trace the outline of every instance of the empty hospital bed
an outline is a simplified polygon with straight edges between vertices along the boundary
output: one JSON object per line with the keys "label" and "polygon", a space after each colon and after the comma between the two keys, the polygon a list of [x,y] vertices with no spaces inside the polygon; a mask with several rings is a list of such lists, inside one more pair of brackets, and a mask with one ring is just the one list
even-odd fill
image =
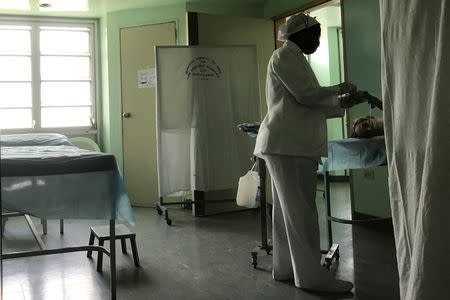
{"label": "empty hospital bed", "polygon": [[111,299],[116,299],[116,273],[115,224],[116,220],[124,220],[134,225],[135,221],[132,211],[115,159],[113,155],[79,149],[71,144],[65,136],[54,134],[29,134],[25,135],[0,135],[1,147],[1,186],[2,208],[11,211],[31,215],[43,219],[108,219],[110,227],[110,250],[97,246],[80,246],[2,254],[3,259],[56,254],[91,250],[100,251],[110,257],[111,265]]}

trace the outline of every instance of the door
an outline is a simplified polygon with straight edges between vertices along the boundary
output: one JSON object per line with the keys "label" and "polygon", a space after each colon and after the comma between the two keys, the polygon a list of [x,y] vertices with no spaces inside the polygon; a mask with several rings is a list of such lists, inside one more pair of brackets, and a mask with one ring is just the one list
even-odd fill
{"label": "door", "polygon": [[158,198],[158,191],[156,143],[156,132],[155,87],[150,80],[148,85],[139,83],[138,72],[144,70],[154,74],[155,60],[155,45],[175,45],[176,39],[175,22],[165,23],[138,27],[122,28],[120,32],[122,92],[122,119],[123,133],[124,179],[126,188],[133,206],[154,206]]}

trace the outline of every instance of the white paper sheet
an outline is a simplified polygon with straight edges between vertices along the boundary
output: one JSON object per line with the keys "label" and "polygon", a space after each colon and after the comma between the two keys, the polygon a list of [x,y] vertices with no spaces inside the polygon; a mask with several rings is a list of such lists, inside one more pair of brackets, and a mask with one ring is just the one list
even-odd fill
{"label": "white paper sheet", "polygon": [[150,69],[146,69],[138,70],[138,88],[154,88],[156,85],[156,73],[155,68],[148,68]]}

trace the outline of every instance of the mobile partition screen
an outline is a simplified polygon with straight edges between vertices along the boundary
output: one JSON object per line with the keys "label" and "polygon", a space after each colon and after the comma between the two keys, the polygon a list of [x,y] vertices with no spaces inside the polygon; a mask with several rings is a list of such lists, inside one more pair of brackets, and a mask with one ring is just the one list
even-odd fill
{"label": "mobile partition screen", "polygon": [[236,127],[239,123],[260,121],[260,105],[256,46],[156,46],[158,159],[159,195],[164,196],[180,191],[190,191],[195,190],[206,191],[232,189],[237,187],[238,179],[252,166],[249,157],[253,154],[254,141],[242,134]]}

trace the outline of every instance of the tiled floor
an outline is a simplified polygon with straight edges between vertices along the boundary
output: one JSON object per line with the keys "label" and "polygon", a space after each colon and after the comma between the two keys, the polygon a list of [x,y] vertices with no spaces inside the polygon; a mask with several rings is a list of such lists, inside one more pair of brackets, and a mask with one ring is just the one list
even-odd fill
{"label": "tiled floor", "polygon": [[[290,283],[277,282],[271,279],[270,266],[270,256],[260,258],[258,271],[250,266],[250,251],[257,243],[259,235],[258,212],[248,211],[194,219],[187,210],[175,208],[170,210],[175,224],[169,227],[153,209],[135,208],[138,223],[136,229],[138,246],[142,267],[135,270],[131,255],[123,255],[118,246],[118,299],[134,300],[145,299],[293,299],[307,300],[320,299],[359,299],[363,300],[380,299],[398,299],[398,289],[392,231],[390,224],[357,226],[333,224],[335,240],[341,244],[341,258],[335,276],[355,282],[355,288],[352,294],[341,296],[310,294],[297,289]],[[29,299],[58,299],[109,299],[109,263],[105,258],[103,275],[95,271],[96,254],[92,260],[87,259],[85,253],[68,254],[7,260],[3,264],[4,300]],[[60,237],[58,221],[50,221],[48,233],[44,238],[48,248],[63,246],[86,244],[89,236],[89,226],[106,223],[101,221],[76,221],[66,220],[66,233]],[[24,219],[19,217],[8,221],[4,239],[4,252],[37,249]],[[334,196],[333,214],[341,217],[349,214],[346,184],[334,184]],[[323,201],[318,193],[318,207],[323,211]],[[321,226],[325,225],[325,219],[321,218]],[[323,246],[327,242],[324,235]]]}

